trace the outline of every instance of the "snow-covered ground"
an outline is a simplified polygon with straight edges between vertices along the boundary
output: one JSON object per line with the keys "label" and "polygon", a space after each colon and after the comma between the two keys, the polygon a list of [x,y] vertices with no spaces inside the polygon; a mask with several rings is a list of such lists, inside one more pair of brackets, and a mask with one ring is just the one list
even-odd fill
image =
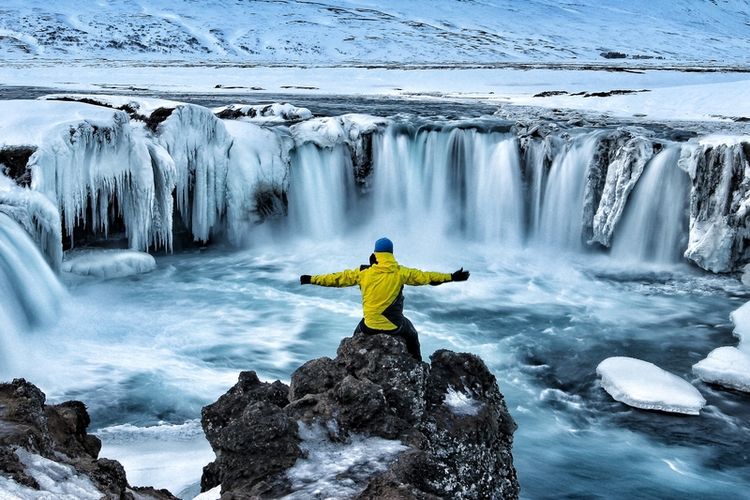
{"label": "snow-covered ground", "polygon": [[0,8],[0,49],[5,60],[98,58],[133,60],[239,61],[254,64],[281,63],[325,64],[432,63],[523,61],[581,62],[591,61],[639,64],[709,62],[713,64],[750,63],[750,38],[746,37],[749,18],[747,1],[698,2],[690,0],[663,2],[648,1],[588,0],[575,1],[535,0],[521,3],[511,0],[479,1],[442,0],[433,1],[321,0],[315,2],[282,0],[272,2],[133,0],[105,2],[6,0]]}
{"label": "snow-covered ground", "polygon": [[[241,96],[244,103],[268,101],[267,94],[362,96],[396,97],[417,100],[445,100],[486,103],[499,106],[508,104],[588,110],[622,117],[667,120],[715,120],[750,117],[750,73],[732,72],[690,72],[653,70],[637,72],[542,68],[525,70],[514,68],[426,68],[280,67],[199,66],[171,65],[136,66],[117,63],[101,64],[77,62],[63,64],[0,64],[0,96],[21,97],[24,92],[3,87],[46,87],[63,91],[75,91],[159,95],[184,93]],[[615,90],[639,91],[634,93],[601,97],[590,95]],[[537,96],[545,92],[568,92],[561,95]]]}

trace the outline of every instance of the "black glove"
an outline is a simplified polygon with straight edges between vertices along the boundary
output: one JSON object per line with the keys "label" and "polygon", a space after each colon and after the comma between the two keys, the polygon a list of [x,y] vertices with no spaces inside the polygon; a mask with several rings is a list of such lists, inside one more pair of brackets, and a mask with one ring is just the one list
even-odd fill
{"label": "black glove", "polygon": [[465,281],[469,279],[470,273],[469,271],[464,271],[462,267],[461,269],[460,269],[451,274],[451,277],[452,281]]}
{"label": "black glove", "polygon": [[307,284],[311,284],[311,275],[301,275],[300,278],[300,284],[303,285]]}

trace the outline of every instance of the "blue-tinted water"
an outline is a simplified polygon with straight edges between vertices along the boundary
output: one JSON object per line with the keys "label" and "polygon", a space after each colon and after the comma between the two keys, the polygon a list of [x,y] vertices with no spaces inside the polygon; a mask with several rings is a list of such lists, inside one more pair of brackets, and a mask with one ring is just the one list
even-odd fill
{"label": "blue-tinted water", "polygon": [[[690,367],[718,345],[736,345],[728,314],[750,298],[735,278],[707,275],[686,266],[628,269],[603,256],[546,254],[543,248],[512,251],[485,245],[458,245],[438,238],[428,241],[396,238],[396,255],[403,265],[450,272],[462,266],[472,270],[470,282],[406,289],[406,312],[420,331],[424,354],[442,348],[479,353],[493,371],[519,428],[515,436],[514,455],[524,498],[746,498],[750,475],[750,395],[711,388],[694,380]],[[177,494],[199,480],[201,466],[213,458],[197,424],[201,406],[213,401],[236,381],[239,370],[255,369],[262,378],[288,380],[292,372],[307,359],[334,355],[340,339],[349,335],[360,317],[359,290],[299,286],[298,274],[331,272],[366,262],[374,235],[354,234],[350,239],[311,244],[293,240],[272,242],[239,252],[218,248],[158,258],[158,269],[148,275],[103,281],[65,277],[71,293],[60,323],[51,330],[30,335],[23,375],[39,384],[54,401],[75,398],[85,401],[105,442],[103,455],[123,460],[132,483],[168,486]],[[652,362],[696,384],[709,403],[698,418],[634,410],[614,401],[598,385],[594,369],[601,360],[614,355],[634,356]]]}

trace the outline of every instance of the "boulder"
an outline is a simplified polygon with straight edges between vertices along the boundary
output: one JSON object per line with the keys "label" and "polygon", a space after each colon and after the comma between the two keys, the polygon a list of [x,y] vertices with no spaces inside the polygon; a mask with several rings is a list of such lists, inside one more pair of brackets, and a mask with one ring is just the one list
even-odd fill
{"label": "boulder", "polygon": [[85,432],[91,422],[84,404],[78,401],[70,401],[55,405],[47,405],[45,395],[40,389],[23,379],[15,379],[10,383],[0,383],[0,482],[8,489],[22,497],[30,495],[53,498],[58,491],[44,491],[37,479],[49,471],[55,471],[56,482],[65,481],[73,482],[80,491],[94,494],[102,498],[116,500],[152,499],[159,500],[175,499],[167,490],[155,490],[151,488],[133,488],[128,484],[123,466],[116,461],[98,457],[101,446],[100,439]]}
{"label": "boulder", "polygon": [[401,339],[387,335],[356,334],[342,341],[335,357],[310,360],[292,374],[290,388],[278,381],[271,383],[261,382],[254,372],[241,372],[238,383],[202,412],[202,425],[217,458],[203,470],[202,491],[221,486],[221,500],[285,496],[303,498],[312,492],[322,497],[425,499],[444,498],[518,498],[519,488],[511,452],[514,425],[494,376],[477,355],[440,350],[432,355],[430,364],[417,361],[409,355]]}

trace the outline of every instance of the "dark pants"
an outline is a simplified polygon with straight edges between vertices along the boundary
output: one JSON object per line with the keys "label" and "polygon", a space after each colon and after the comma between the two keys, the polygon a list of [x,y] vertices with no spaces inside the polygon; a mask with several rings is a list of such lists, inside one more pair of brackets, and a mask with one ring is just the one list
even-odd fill
{"label": "dark pants", "polygon": [[420,362],[422,361],[420,345],[418,334],[411,321],[404,317],[401,326],[394,330],[378,330],[367,327],[362,319],[355,329],[355,333],[360,332],[367,334],[386,334],[396,336],[404,340],[408,351],[416,360]]}

